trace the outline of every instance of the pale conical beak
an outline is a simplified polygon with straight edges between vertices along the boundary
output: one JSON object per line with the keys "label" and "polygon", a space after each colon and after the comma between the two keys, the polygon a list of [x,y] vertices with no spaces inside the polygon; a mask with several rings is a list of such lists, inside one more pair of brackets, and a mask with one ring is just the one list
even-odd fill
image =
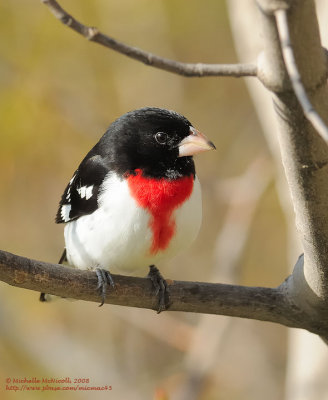
{"label": "pale conical beak", "polygon": [[179,157],[190,156],[206,151],[216,149],[215,145],[204,135],[193,127],[190,127],[190,134],[182,140],[178,146],[179,150]]}

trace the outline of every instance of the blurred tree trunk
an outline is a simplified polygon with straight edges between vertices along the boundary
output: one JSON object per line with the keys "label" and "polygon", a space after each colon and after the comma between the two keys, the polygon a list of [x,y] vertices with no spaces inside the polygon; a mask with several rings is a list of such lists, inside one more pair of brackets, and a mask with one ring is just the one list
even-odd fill
{"label": "blurred tree trunk", "polygon": [[[303,330],[289,330],[289,346],[287,364],[286,389],[286,400],[321,400],[328,397],[328,388],[326,380],[326,373],[328,365],[327,347],[319,337]],[[288,229],[289,245],[288,264],[293,265],[297,257],[302,251],[301,244],[295,226],[295,216],[283,167],[278,140],[278,119],[273,107],[272,93],[266,91],[258,80],[247,79],[247,85],[265,135],[269,147],[276,162],[277,170],[276,180],[278,193],[282,208],[285,212]],[[260,35],[261,18],[259,9],[255,5],[254,0],[245,0],[241,2],[237,0],[227,0],[233,34],[237,51],[241,62],[249,62],[255,60],[263,49],[262,37]],[[328,3],[324,0],[318,0],[318,16],[322,30],[323,44],[328,45],[328,30],[326,22],[328,15]]]}

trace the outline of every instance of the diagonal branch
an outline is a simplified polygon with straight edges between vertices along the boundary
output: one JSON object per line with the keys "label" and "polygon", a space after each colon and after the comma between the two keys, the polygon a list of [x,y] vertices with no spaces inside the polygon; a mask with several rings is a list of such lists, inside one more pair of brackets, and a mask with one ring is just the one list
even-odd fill
{"label": "diagonal branch", "polygon": [[302,82],[300,72],[299,72],[295,58],[288,25],[287,10],[285,9],[279,9],[275,11],[275,16],[284,60],[287,71],[296,96],[300,104],[307,119],[311,122],[313,126],[325,141],[328,142],[328,127],[313,106],[306,92],[306,90]]}
{"label": "diagonal branch", "polygon": [[[324,334],[328,330],[326,326],[315,322],[294,304],[288,296],[288,280],[277,288],[251,287],[235,285],[166,280],[169,286],[171,302],[169,310],[224,315],[274,322],[287,326],[307,329],[312,332]],[[97,290],[97,277],[93,271],[84,271],[56,264],[51,264],[15,255],[4,251],[0,251],[0,280],[13,286],[51,294],[63,297],[96,302],[100,303],[100,296]],[[157,310],[157,299],[154,295],[150,279],[117,275],[113,275],[117,287],[107,295],[105,303]]]}
{"label": "diagonal branch", "polygon": [[185,63],[161,57],[138,48],[130,46],[102,33],[96,28],[87,26],[76,20],[73,16],[69,14],[58,4],[56,0],[42,0],[43,3],[48,6],[54,16],[67,26],[83,36],[90,41],[95,42],[113,50],[150,66],[168,71],[169,72],[188,77],[229,76],[235,77],[250,76],[257,76],[257,69],[256,65],[250,64],[215,64],[193,63]]}

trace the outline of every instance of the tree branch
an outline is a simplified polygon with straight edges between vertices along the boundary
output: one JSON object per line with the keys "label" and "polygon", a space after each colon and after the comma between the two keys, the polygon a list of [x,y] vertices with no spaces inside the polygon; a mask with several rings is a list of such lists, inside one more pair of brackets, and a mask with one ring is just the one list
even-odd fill
{"label": "tree branch", "polygon": [[[288,294],[290,283],[294,281],[290,278],[277,288],[251,287],[235,285],[177,281],[167,280],[169,286],[171,302],[169,310],[223,315],[275,322],[286,326],[306,329],[324,336],[328,329],[327,325],[314,321],[293,303]],[[93,271],[84,271],[56,264],[51,264],[15,255],[4,251],[0,251],[0,280],[13,286],[51,294],[63,297],[100,303],[100,295],[97,291],[97,277]],[[154,294],[150,279],[136,277],[113,275],[117,287],[107,295],[105,303],[157,310],[157,298]]]}
{"label": "tree branch", "polygon": [[328,195],[327,191],[328,171],[328,148],[323,139],[305,117],[304,113],[294,92],[284,63],[275,16],[276,11],[283,7],[288,10],[288,21],[293,48],[293,52],[303,84],[313,105],[327,124],[328,92],[326,83],[327,73],[327,60],[321,44],[318,24],[313,0],[295,2],[290,0],[273,1],[269,0],[256,0],[262,12],[258,13],[263,27],[263,51],[258,63],[258,75],[263,84],[272,91],[279,124],[279,143],[284,167],[293,202],[297,225],[304,252],[304,263],[293,273],[295,286],[290,288],[294,303],[314,318],[320,319],[323,325],[328,324],[328,237],[327,210]]}
{"label": "tree branch", "polygon": [[249,64],[215,64],[193,63],[185,63],[161,57],[138,48],[130,46],[102,33],[96,28],[87,26],[76,20],[73,16],[69,14],[54,0],[41,0],[50,9],[54,16],[67,26],[83,36],[90,41],[95,42],[113,50],[150,66],[168,71],[169,72],[188,77],[228,76],[234,77],[251,76],[256,76],[257,72],[257,65]]}
{"label": "tree branch", "polygon": [[279,9],[275,11],[275,16],[280,40],[284,62],[296,96],[303,110],[304,114],[325,141],[328,143],[328,127],[313,106],[308,96],[305,88],[302,82],[300,73],[298,69],[294,54],[289,31],[287,13],[286,9]]}

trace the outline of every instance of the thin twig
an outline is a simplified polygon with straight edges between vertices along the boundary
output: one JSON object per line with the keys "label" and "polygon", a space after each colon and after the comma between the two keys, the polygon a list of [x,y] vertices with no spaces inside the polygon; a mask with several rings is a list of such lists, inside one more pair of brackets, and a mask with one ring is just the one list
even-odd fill
{"label": "thin twig", "polygon": [[102,33],[96,28],[87,26],[76,20],[73,16],[69,14],[54,0],[42,0],[43,3],[48,6],[54,16],[67,26],[91,41],[95,42],[122,54],[139,61],[147,65],[187,77],[229,76],[233,77],[252,76],[257,76],[257,69],[256,65],[250,64],[215,64],[193,63],[185,63],[161,57],[138,48],[130,46]]}
{"label": "thin twig", "polygon": [[289,30],[287,14],[287,10],[283,9],[275,10],[275,16],[284,60],[287,71],[296,96],[303,110],[304,114],[324,140],[328,143],[328,127],[313,106],[307,94],[301,79],[300,73],[298,69],[294,54]]}

